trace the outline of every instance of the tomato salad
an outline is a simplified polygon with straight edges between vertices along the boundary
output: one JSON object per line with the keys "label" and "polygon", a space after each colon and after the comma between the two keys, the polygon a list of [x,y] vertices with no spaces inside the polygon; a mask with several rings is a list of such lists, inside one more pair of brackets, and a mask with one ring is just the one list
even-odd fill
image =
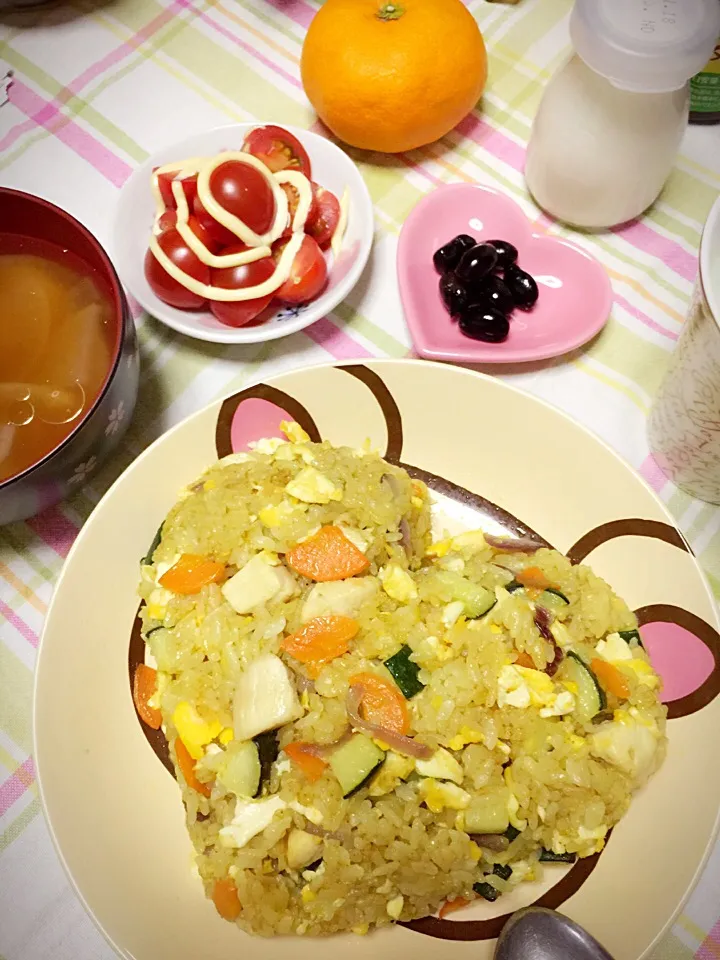
{"label": "tomato salad", "polygon": [[290,306],[308,302],[319,296],[327,282],[328,269],[324,251],[330,249],[337,258],[347,221],[347,190],[341,201],[333,193],[313,182],[310,160],[302,144],[290,133],[275,125],[252,129],[239,151],[226,151],[211,157],[196,157],[158,167],[153,171],[152,188],[156,203],[156,217],[144,266],[146,279],[157,297],[176,308],[194,310],[208,307],[220,322],[235,327],[264,322],[263,312],[273,300]]}

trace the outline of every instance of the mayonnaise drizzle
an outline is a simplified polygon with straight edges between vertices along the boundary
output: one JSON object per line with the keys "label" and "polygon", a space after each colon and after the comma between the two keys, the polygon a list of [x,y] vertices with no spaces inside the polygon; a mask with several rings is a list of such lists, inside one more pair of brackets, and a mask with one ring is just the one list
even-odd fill
{"label": "mayonnaise drizzle", "polygon": [[191,176],[199,171],[200,167],[207,162],[208,157],[193,157],[179,162],[169,163],[159,167],[153,171],[151,179],[151,188],[155,202],[156,208],[156,218],[159,218],[165,211],[165,207],[159,187],[158,180],[160,174],[173,172],[178,179],[184,177]]}
{"label": "mayonnaise drizzle", "polygon": [[[219,154],[212,158],[200,168],[198,175],[198,196],[205,209],[216,221],[229,230],[250,247],[269,245],[281,236],[285,229],[288,221],[288,201],[287,196],[264,163],[252,155],[241,151],[228,151]],[[274,195],[276,207],[275,218],[269,231],[264,234],[257,234],[247,224],[224,208],[215,198],[211,192],[209,184],[211,175],[221,164],[233,160],[252,166],[262,174]]]}
{"label": "mayonnaise drizzle", "polygon": [[304,233],[294,233],[282,253],[274,272],[266,281],[255,286],[235,289],[224,289],[201,283],[184,272],[174,264],[161,248],[156,237],[151,237],[149,246],[154,256],[169,275],[184,287],[197,295],[214,301],[237,302],[259,298],[275,292],[289,277],[294,259],[304,239]]}
{"label": "mayonnaise drizzle", "polygon": [[340,217],[331,241],[331,248],[335,262],[339,255],[347,226],[349,205],[349,193],[346,186],[340,201]]}
{"label": "mayonnaise drizzle", "polygon": [[313,197],[312,185],[306,176],[299,171],[281,170],[274,174],[278,184],[287,183],[297,191],[299,200],[292,225],[293,232],[304,230],[307,219],[311,208]]}
{"label": "mayonnaise drizzle", "polygon": [[189,211],[184,189],[179,180],[173,180],[172,185],[172,191],[177,205],[177,217],[176,228],[182,238],[199,260],[208,266],[217,268],[232,267],[250,263],[271,255],[271,248],[265,245],[252,248],[232,254],[218,255],[214,254],[205,246],[188,225]]}

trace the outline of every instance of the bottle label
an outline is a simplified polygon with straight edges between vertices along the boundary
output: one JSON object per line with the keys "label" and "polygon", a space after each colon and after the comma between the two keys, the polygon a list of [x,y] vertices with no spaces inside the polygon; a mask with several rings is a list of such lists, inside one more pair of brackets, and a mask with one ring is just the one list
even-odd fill
{"label": "bottle label", "polygon": [[703,70],[690,81],[691,91],[691,98],[690,109],[694,112],[720,112],[720,42],[716,47],[712,59]]}

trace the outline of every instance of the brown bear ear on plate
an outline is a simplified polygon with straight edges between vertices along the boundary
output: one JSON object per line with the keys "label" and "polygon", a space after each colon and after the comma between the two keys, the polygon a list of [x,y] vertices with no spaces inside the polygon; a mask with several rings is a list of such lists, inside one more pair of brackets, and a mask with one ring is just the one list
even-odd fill
{"label": "brown bear ear on plate", "polygon": [[611,540],[625,536],[635,536],[652,538],[664,541],[685,551],[692,555],[692,551],[687,542],[678,530],[672,525],[659,521],[637,518],[627,518],[606,523],[594,528],[579,539],[566,553],[567,557],[575,564],[582,563],[590,553],[603,544]]}
{"label": "brown bear ear on plate", "polygon": [[362,364],[353,364],[339,367],[339,369],[354,377],[366,386],[376,399],[385,420],[387,435],[387,444],[383,457],[390,462],[398,462],[401,458],[403,443],[403,430],[401,413],[398,406],[389,389],[379,374]]}
{"label": "brown bear ear on plate", "polygon": [[317,427],[311,415],[303,405],[280,389],[261,383],[246,389],[226,399],[221,405],[216,426],[216,448],[219,458],[247,450],[250,443],[266,437],[277,437],[286,439],[279,426],[282,421],[295,421],[305,430],[313,442],[320,442],[321,438]]}
{"label": "brown bear ear on plate", "polygon": [[[697,614],[675,604],[664,602],[646,604],[635,610],[643,644],[656,671],[664,681],[661,699],[668,707],[668,719],[687,716],[705,708],[720,692],[720,636],[713,626]],[[566,553],[573,564],[582,562],[599,547],[620,537],[633,537],[661,541],[692,557],[691,549],[681,533],[672,525],[658,521],[636,518],[627,518],[600,525],[581,537]],[[677,587],[676,583],[656,586],[658,599],[668,599],[668,586]]]}
{"label": "brown bear ear on plate", "polygon": [[651,604],[635,610],[643,644],[656,671],[664,679],[661,699],[667,706],[669,719],[688,716],[704,708],[720,693],[720,637],[714,628],[695,614],[671,604]]}

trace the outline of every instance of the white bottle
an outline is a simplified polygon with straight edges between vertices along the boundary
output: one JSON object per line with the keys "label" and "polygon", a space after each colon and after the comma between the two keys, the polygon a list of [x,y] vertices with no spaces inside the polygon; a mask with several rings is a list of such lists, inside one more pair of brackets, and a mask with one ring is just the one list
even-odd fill
{"label": "white bottle", "polygon": [[688,119],[689,79],[707,63],[720,30],[720,2],[716,0],[576,0],[570,19],[570,33],[575,53],[548,85],[535,118],[528,147],[525,172],[527,186],[538,204],[551,215],[574,226],[605,229],[640,215],[656,199],[671,170]]}

